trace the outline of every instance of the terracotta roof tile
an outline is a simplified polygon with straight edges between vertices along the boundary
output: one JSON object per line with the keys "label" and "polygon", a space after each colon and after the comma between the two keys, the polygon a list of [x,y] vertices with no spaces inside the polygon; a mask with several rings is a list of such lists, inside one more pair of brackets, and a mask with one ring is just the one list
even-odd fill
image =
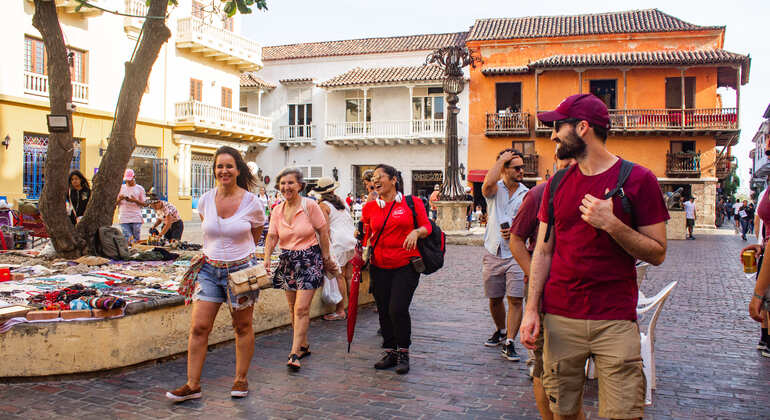
{"label": "terracotta roof tile", "polygon": [[528,73],[532,70],[527,66],[510,66],[508,67],[491,67],[483,68],[480,72],[486,76],[495,75],[525,74]]}
{"label": "terracotta roof tile", "polygon": [[657,32],[688,31],[710,29],[719,29],[724,27],[711,27],[694,25],[655,9],[649,9],[595,14],[589,14],[565,16],[547,16],[508,18],[493,18],[476,20],[467,37],[467,41],[503,39],[551,37],[600,34]]}
{"label": "terracotta roof tile", "polygon": [[680,50],[624,52],[588,54],[558,55],[551,56],[533,62],[528,65],[533,68],[554,68],[558,67],[601,66],[644,65],[688,65],[732,63],[737,64],[744,64],[750,60],[748,56],[730,52],[720,49],[686,51]]}
{"label": "terracotta roof tile", "polygon": [[267,46],[263,48],[262,53],[263,61],[318,57],[400,52],[411,51],[428,51],[451,45],[464,45],[467,32],[456,32],[458,33],[431,34],[373,38],[295,44],[278,46]]}
{"label": "terracotta roof tile", "polygon": [[296,78],[288,78],[279,80],[279,83],[284,84],[312,84],[316,80],[311,77],[298,77]]}
{"label": "terracotta roof tile", "polygon": [[339,75],[318,85],[320,87],[333,87],[352,86],[376,84],[394,84],[407,82],[426,81],[442,81],[445,77],[442,69],[435,65],[428,65],[426,66],[410,66],[394,67],[372,68],[355,68]]}
{"label": "terracotta roof tile", "polygon": [[276,85],[269,83],[258,77],[252,72],[245,72],[240,75],[240,87],[254,87],[261,88],[269,90],[274,89]]}

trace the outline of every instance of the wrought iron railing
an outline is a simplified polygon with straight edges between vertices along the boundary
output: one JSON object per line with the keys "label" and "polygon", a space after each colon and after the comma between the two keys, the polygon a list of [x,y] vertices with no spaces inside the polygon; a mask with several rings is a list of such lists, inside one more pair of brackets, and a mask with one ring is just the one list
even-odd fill
{"label": "wrought iron railing", "polygon": [[693,152],[669,152],[666,156],[667,160],[666,169],[667,176],[684,176],[699,177],[701,173],[700,162],[701,154]]}
{"label": "wrought iron railing", "polygon": [[538,172],[539,154],[523,154],[524,168],[524,176],[530,177],[534,177],[538,176]]}
{"label": "wrought iron railing", "polygon": [[486,120],[486,135],[493,135],[520,134],[525,134],[529,132],[529,113],[523,113],[517,112],[515,113],[500,112],[496,113],[487,113]]}
{"label": "wrought iron railing", "polygon": [[609,110],[612,130],[638,131],[643,130],[733,130],[738,129],[737,108],[698,108],[685,110],[677,109],[633,109],[623,110],[615,109]]}
{"label": "wrought iron railing", "polygon": [[729,174],[732,168],[733,163],[732,162],[733,158],[728,156],[718,160],[716,164],[716,177],[720,179],[726,178]]}

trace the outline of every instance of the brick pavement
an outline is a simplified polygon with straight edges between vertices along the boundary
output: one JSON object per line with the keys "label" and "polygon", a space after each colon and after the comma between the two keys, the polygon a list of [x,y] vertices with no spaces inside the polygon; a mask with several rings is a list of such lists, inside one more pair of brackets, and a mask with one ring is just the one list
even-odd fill
{"label": "brick pavement", "polygon": [[[84,378],[28,383],[0,384],[0,418],[70,417],[75,418],[156,418],[200,416],[268,418],[538,418],[524,364],[504,361],[497,350],[480,345],[493,329],[479,282],[482,247],[450,246],[447,269],[423,279],[412,304],[413,328],[412,371],[406,376],[370,368],[379,355],[376,314],[363,307],[352,352],[345,354],[345,323],[313,321],[310,335],[313,353],[299,373],[288,373],[284,365],[290,342],[290,333],[284,329],[258,336],[250,375],[251,395],[244,400],[231,400],[228,393],[234,368],[234,347],[230,343],[211,350],[203,373],[204,399],[173,405],[165,400],[163,392],[184,382],[186,358]],[[758,325],[748,319],[746,308],[752,284],[742,273],[736,256],[744,243],[733,235],[698,235],[698,240],[670,242],[668,258],[662,266],[651,268],[642,289],[650,296],[674,279],[681,281],[660,317],[657,329],[658,389],[647,412],[647,418],[766,418],[770,399],[767,393],[770,359],[762,358],[754,349],[758,336]],[[586,411],[589,418],[597,418],[597,385],[590,380],[586,387]]]}

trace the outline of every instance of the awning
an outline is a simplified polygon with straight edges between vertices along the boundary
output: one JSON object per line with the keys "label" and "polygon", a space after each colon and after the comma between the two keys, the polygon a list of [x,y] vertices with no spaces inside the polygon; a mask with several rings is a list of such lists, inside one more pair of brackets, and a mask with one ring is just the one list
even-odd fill
{"label": "awning", "polygon": [[473,182],[483,182],[488,171],[489,170],[470,170],[468,176],[468,181]]}

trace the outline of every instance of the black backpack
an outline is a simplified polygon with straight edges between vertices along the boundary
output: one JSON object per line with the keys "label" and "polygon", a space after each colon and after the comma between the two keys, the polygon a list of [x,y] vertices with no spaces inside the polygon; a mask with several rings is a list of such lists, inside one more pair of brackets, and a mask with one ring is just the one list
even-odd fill
{"label": "black backpack", "polygon": [[[444,257],[446,250],[445,235],[437,225],[433,221],[429,219],[432,228],[431,233],[428,237],[424,238],[418,239],[417,243],[417,247],[423,260],[425,267],[425,271],[421,274],[432,274],[444,266]],[[414,227],[418,229],[418,225],[413,197],[411,195],[406,197],[406,201],[408,206],[412,212]]]}
{"label": "black backpack", "polygon": [[[623,187],[633,168],[634,164],[621,158],[621,164],[616,187],[604,195],[604,200],[617,195],[621,198],[624,211],[633,217],[631,200],[625,194]],[[555,221],[554,212],[554,197],[562,179],[570,168],[564,168],[555,173],[550,182],[548,208],[548,219],[547,228],[543,242],[548,242],[552,228]]]}

